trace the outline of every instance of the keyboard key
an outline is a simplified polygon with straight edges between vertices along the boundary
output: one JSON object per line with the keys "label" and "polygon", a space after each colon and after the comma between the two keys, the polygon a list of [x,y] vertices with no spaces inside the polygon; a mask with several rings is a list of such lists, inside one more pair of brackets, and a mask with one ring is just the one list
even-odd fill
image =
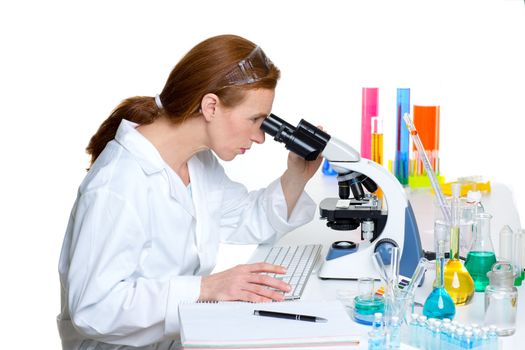
{"label": "keyboard key", "polygon": [[283,246],[273,246],[264,261],[269,263],[283,266],[287,268],[287,272],[285,275],[273,274],[268,275],[279,279],[291,285],[291,291],[285,294],[285,300],[299,299],[301,296],[308,279],[311,274],[316,262],[320,255],[322,245],[316,244],[311,245]]}

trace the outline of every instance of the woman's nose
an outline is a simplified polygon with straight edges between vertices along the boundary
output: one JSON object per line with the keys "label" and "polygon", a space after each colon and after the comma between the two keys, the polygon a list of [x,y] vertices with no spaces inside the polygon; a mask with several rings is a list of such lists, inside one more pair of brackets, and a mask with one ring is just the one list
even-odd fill
{"label": "woman's nose", "polygon": [[255,132],[252,137],[252,141],[258,144],[260,144],[264,143],[265,139],[265,133],[259,127]]}

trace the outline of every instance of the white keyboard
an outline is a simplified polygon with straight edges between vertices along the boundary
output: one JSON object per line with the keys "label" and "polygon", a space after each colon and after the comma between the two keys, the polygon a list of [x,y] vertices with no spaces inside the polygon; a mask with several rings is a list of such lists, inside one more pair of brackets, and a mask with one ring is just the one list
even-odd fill
{"label": "white keyboard", "polygon": [[273,246],[265,258],[263,262],[279,265],[286,267],[287,271],[286,275],[278,274],[268,274],[271,276],[279,279],[291,285],[291,291],[285,294],[285,300],[299,299],[309,278],[315,264],[320,255],[322,245],[313,244],[311,245],[277,246]]}

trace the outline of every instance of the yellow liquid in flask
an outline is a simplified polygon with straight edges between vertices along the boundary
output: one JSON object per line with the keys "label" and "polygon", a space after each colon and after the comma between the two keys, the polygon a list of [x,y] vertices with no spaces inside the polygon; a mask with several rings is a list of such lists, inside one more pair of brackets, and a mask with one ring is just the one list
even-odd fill
{"label": "yellow liquid in flask", "polygon": [[444,287],[451,297],[455,305],[461,306],[469,303],[474,295],[475,287],[474,282],[468,271],[459,259],[459,227],[453,227],[451,230],[451,239],[450,244],[451,248],[450,255],[450,259],[445,266],[444,275]]}

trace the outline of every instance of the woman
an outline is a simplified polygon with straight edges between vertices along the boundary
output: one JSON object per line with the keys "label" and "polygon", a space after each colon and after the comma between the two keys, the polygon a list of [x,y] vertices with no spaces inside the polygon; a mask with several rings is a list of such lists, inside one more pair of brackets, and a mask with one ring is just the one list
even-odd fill
{"label": "woman", "polygon": [[303,192],[306,183],[318,169],[321,159],[309,163],[292,154],[288,155],[288,168],[281,177],[262,190],[250,192],[243,186],[228,179],[216,157],[228,161],[249,150],[253,143],[264,143],[264,135],[259,126],[271,110],[279,71],[259,47],[241,37],[225,35],[210,38],[195,46],[173,69],[161,94],[154,97],[136,97],[125,100],[116,108],[91,139],[87,149],[92,158],[90,170],[80,187],[70,218],[62,250],[59,267],[62,290],[62,311],[58,321],[64,349],[171,348],[178,346],[178,305],[185,302],[231,300],[259,302],[284,300],[282,294],[290,288],[286,283],[261,273],[285,273],[282,267],[264,263],[242,265],[211,275],[220,242],[253,243],[276,240],[285,233],[311,220],[315,210],[314,202]]}

